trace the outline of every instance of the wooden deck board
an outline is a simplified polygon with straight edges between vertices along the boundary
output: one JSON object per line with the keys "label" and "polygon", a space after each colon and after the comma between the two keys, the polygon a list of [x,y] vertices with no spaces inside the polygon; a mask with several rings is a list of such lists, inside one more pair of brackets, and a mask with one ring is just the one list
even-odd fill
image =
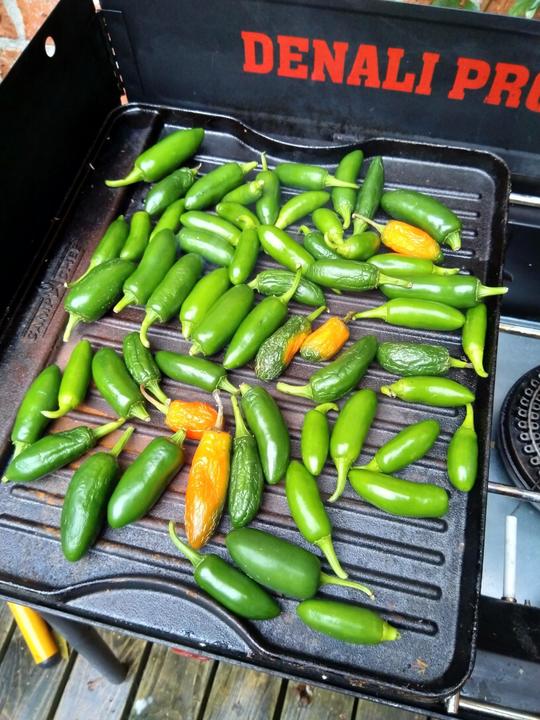
{"label": "wooden deck board", "polygon": [[427,720],[424,716],[389,706],[364,700],[359,700],[354,720]]}
{"label": "wooden deck board", "polygon": [[289,681],[280,720],[351,720],[354,704],[354,697],[297,682]]}
{"label": "wooden deck board", "polygon": [[6,604],[0,601],[0,661],[2,660],[13,630],[14,622],[10,611]]}
{"label": "wooden deck board", "polygon": [[246,720],[272,720],[283,681],[265,673],[226,663],[220,663],[217,670],[203,717],[206,720],[231,720],[235,718]]}

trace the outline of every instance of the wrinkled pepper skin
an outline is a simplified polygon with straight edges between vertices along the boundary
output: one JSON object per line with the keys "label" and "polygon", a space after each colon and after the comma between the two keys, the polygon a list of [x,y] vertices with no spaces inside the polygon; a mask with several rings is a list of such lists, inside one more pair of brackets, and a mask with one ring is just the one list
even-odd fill
{"label": "wrinkled pepper skin", "polygon": [[[249,287],[264,295],[282,295],[290,286],[294,278],[294,273],[287,270],[272,269],[258,273],[254,280],[249,283]],[[308,280],[302,277],[294,295],[293,300],[302,304],[315,307],[319,307],[326,304],[324,294],[320,287]]]}
{"label": "wrinkled pepper skin", "polygon": [[475,430],[473,408],[471,404],[467,404],[465,418],[463,422],[453,435],[448,447],[447,468],[450,481],[455,488],[463,492],[468,492],[473,488],[476,481],[478,468],[478,438]]}
{"label": "wrinkled pepper skin", "polygon": [[288,467],[290,455],[290,439],[289,432],[282,414],[276,402],[262,386],[251,387],[244,384],[239,387],[242,394],[241,406],[248,426],[256,439],[264,475],[267,484],[276,484],[283,478]]}
{"label": "wrinkled pepper skin", "polygon": [[451,357],[446,347],[422,343],[404,342],[386,342],[379,345],[377,353],[377,360],[381,366],[389,372],[403,376],[438,375],[444,375],[452,368],[471,368],[470,364]]}
{"label": "wrinkled pepper skin", "polygon": [[348,325],[353,315],[348,314],[345,318],[341,318],[334,316],[329,318],[305,339],[300,349],[300,354],[302,358],[311,362],[322,362],[332,359],[344,346],[350,336]]}
{"label": "wrinkled pepper skin", "polygon": [[372,645],[399,639],[400,635],[396,628],[387,623],[376,613],[366,608],[332,600],[316,598],[306,600],[298,605],[296,612],[300,619],[313,630],[347,643]]}
{"label": "wrinkled pepper skin", "polygon": [[409,285],[408,281],[398,278],[391,278],[379,272],[377,268],[367,263],[354,260],[342,259],[338,260],[319,260],[312,263],[306,270],[306,276],[309,280],[325,287],[346,291],[361,292],[375,288],[384,283],[389,286],[394,284],[405,287]]}
{"label": "wrinkled pepper skin", "polygon": [[338,260],[340,257],[325,241],[323,233],[317,230],[312,230],[305,225],[300,227],[301,232],[304,234],[304,239],[303,244],[305,248],[315,260],[327,259]]}
{"label": "wrinkled pepper skin", "polygon": [[354,490],[365,500],[376,507],[390,514],[398,516],[420,518],[436,518],[444,516],[448,510],[448,495],[444,489],[433,484],[413,482],[381,473],[361,468],[354,468],[349,473],[349,480]]}
{"label": "wrinkled pepper skin", "polygon": [[32,383],[24,395],[18,410],[10,436],[15,449],[15,456],[21,452],[39,439],[50,422],[50,419],[42,413],[52,411],[57,407],[59,391],[62,375],[58,366],[53,364],[42,370]]}

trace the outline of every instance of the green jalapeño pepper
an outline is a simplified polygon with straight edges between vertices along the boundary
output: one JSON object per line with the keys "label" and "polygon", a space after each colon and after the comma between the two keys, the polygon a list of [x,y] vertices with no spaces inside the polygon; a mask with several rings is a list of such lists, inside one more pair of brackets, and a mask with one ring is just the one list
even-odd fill
{"label": "green jalape\u00f1o pepper", "polygon": [[165,323],[178,313],[184,301],[202,274],[203,262],[199,255],[189,253],[179,259],[170,269],[161,282],[152,293],[147,302],[145,316],[141,325],[140,334],[141,341],[146,348],[150,345],[147,336],[148,330],[156,322]]}
{"label": "green jalape\u00f1o pepper", "polygon": [[112,492],[113,486],[119,472],[118,458],[135,429],[131,426],[122,435],[118,441],[109,452],[99,452],[92,455],[81,464],[74,474],[69,484],[63,504],[60,523],[60,530],[62,550],[67,560],[74,562],[82,558],[95,541],[105,519],[107,503]]}
{"label": "green jalape\u00f1o pepper", "polygon": [[204,130],[200,128],[180,130],[171,133],[149,148],[137,157],[132,170],[125,178],[117,180],[107,180],[105,184],[109,187],[121,187],[141,181],[154,182],[163,178],[181,165],[196,153],[204,137]]}
{"label": "green jalape\u00f1o pepper", "polygon": [[331,576],[321,571],[321,563],[317,556],[301,547],[286,540],[257,529],[243,527],[232,531],[226,537],[227,549],[236,564],[252,579],[273,591],[287,597],[302,600],[313,597],[321,586],[334,585],[349,587],[363,592],[373,599],[373,593],[366,587],[358,583]]}
{"label": "green jalape\u00f1o pepper", "polygon": [[314,231],[310,230],[307,226],[303,225],[299,229],[304,235],[304,247],[315,260],[328,259],[338,260],[340,257],[337,253],[329,247],[325,241],[322,233],[318,230]]}
{"label": "green jalape\u00f1o pepper", "polygon": [[456,330],[462,327],[465,321],[464,315],[457,309],[438,302],[410,299],[394,299],[382,305],[355,314],[354,319],[373,318],[381,319],[389,324],[416,329],[448,331]]}
{"label": "green jalape\u00f1o pepper", "polygon": [[310,265],[314,262],[313,258],[302,245],[298,243],[289,235],[284,231],[274,226],[265,225],[261,225],[258,229],[259,240],[264,251],[278,263],[295,273],[300,267],[304,273]]}
{"label": "green jalape\u00f1o pepper", "polygon": [[3,481],[23,482],[34,481],[75,461],[95,445],[99,439],[119,428],[125,421],[124,417],[94,429],[86,426],[78,426],[70,430],[45,436],[33,443],[13,458],[6,469]]}
{"label": "green jalape\u00f1o pepper", "polygon": [[432,447],[440,432],[440,424],[431,418],[414,424],[405,428],[378,449],[373,459],[363,467],[367,470],[385,473],[394,473],[423,457]]}
{"label": "green jalape\u00f1o pepper", "polygon": [[150,242],[162,230],[167,229],[176,233],[180,227],[181,224],[180,219],[185,210],[185,203],[184,199],[179,199],[168,206],[159,219],[150,235]]}
{"label": "green jalape\u00f1o pepper", "polygon": [[487,310],[485,304],[481,303],[469,309],[468,308],[465,318],[465,322],[462,333],[462,344],[465,354],[470,360],[477,374],[481,377],[487,377],[488,373],[484,370],[483,361],[487,324]]}
{"label": "green jalape\u00f1o pepper", "polygon": [[409,279],[421,275],[437,274],[438,275],[453,275],[459,273],[459,268],[447,268],[438,266],[431,260],[424,258],[420,258],[410,257],[396,253],[385,253],[370,257],[368,262],[374,265],[382,272],[393,277],[399,277]]}
{"label": "green jalape\u00f1o pepper", "polygon": [[256,213],[262,225],[273,225],[279,215],[281,187],[277,173],[269,169],[267,163],[265,153],[262,153],[261,159],[263,170],[257,175],[256,180],[263,182],[263,189],[261,197],[256,201]]}
{"label": "green jalape\u00f1o pepper", "polygon": [[58,394],[62,376],[59,367],[53,364],[45,368],[34,380],[24,395],[18,410],[11,433],[11,441],[14,446],[14,457],[21,452],[39,439],[50,421],[46,413],[56,408],[58,401]]}
{"label": "green jalape\u00f1o pepper", "polygon": [[413,482],[362,468],[355,468],[350,471],[349,480],[354,490],[365,500],[376,507],[390,514],[404,517],[425,518],[438,518],[446,514],[448,510],[448,495],[444,489],[433,484]]}
{"label": "green jalape\u00f1o pepper", "polygon": [[298,605],[296,611],[300,619],[313,630],[341,641],[354,644],[365,644],[372,645],[400,639],[400,635],[396,628],[389,624],[376,613],[366,608],[332,600],[316,598],[306,600]]}
{"label": "green jalape\u00f1o pepper", "polygon": [[258,378],[269,382],[280,376],[290,364],[299,350],[303,342],[311,331],[312,323],[327,307],[322,306],[307,316],[300,316],[296,315],[289,317],[285,324],[274,332],[269,338],[264,341],[257,352],[255,364],[255,373]]}
{"label": "green jalape\u00f1o pepper", "polygon": [[310,473],[316,477],[320,475],[326,462],[328,455],[330,443],[330,431],[327,414],[330,410],[339,411],[339,407],[333,403],[324,403],[310,410],[305,414],[301,432],[301,454],[303,463]]}
{"label": "green jalape\u00f1o pepper", "polygon": [[96,268],[87,276],[69,291],[64,301],[64,309],[70,314],[63,338],[64,342],[68,341],[74,328],[81,322],[92,322],[101,318],[114,304],[118,297],[125,281],[135,271],[135,265],[127,260],[115,259],[102,264]]}
{"label": "green jalape\u00f1o pepper", "polygon": [[202,354],[207,355],[212,355],[223,349],[235,334],[244,319],[248,314],[253,304],[253,290],[243,283],[232,287],[214,304],[194,330],[192,334],[193,342],[189,352],[190,355]]}
{"label": "green jalape\u00f1o pepper", "polygon": [[86,270],[78,279],[73,282],[66,284],[66,287],[72,287],[76,285],[94,269],[104,263],[119,257],[126,241],[129,231],[129,227],[123,215],[121,215],[110,224],[90,257],[90,261]]}
{"label": "green jalape\u00f1o pepper", "polygon": [[279,382],[276,386],[277,390],[292,395],[309,399],[318,404],[320,403],[333,402],[345,395],[358,384],[376,355],[377,343],[375,336],[368,335],[357,341],[330,363],[312,374],[307,384],[303,386],[297,386]]}
{"label": "green jalape\u00f1o pepper", "polygon": [[[274,269],[260,272],[248,285],[261,294],[266,295],[282,295],[291,285],[291,283],[294,279],[294,273],[286,270],[277,270]],[[325,297],[320,287],[305,278],[302,278],[294,295],[293,300],[299,303],[310,306],[318,307],[326,304]]]}
{"label": "green jalape\u00f1o pepper", "polygon": [[223,201],[216,206],[216,211],[220,218],[230,223],[241,230],[257,227],[260,223],[256,215],[243,205],[239,203],[229,202],[223,202]]}
{"label": "green jalape\u00f1o pepper", "polygon": [[286,472],[286,495],[289,508],[293,519],[303,537],[309,542],[316,545],[324,554],[333,572],[341,579],[347,579],[347,574],[342,567],[336,555],[332,540],[332,526],[320,496],[316,481],[306,468],[296,460],[292,460]]}
{"label": "green jalape\u00f1o pepper", "polygon": [[343,241],[343,228],[340,220],[337,214],[333,211],[327,208],[320,208],[312,213],[312,221],[318,231],[322,233],[325,241],[333,250],[337,245]]}
{"label": "green jalape\u00f1o pepper", "polygon": [[118,313],[130,304],[145,304],[153,292],[162,281],[169,270],[175,262],[176,252],[176,240],[173,232],[169,230],[163,230],[156,236],[148,246],[136,270],[126,280],[123,285],[124,297],[114,306],[113,311]]}
{"label": "green jalape\u00f1o pepper", "polygon": [[[332,191],[332,201],[335,212],[339,214],[343,221],[343,229],[346,230],[350,227],[352,213],[355,207],[357,191],[351,188],[334,188]],[[361,150],[354,150],[344,156],[337,167],[335,175],[337,179],[346,181],[355,184],[357,180],[363,161],[364,155]]]}
{"label": "green jalape\u00f1o pepper", "polygon": [[242,184],[244,180],[244,176],[257,166],[257,161],[246,163],[239,163],[233,162],[224,164],[216,168],[197,180],[194,184],[188,191],[185,197],[186,210],[199,210],[204,209],[221,201],[227,193]]}
{"label": "green jalape\u00f1o pepper", "polygon": [[248,430],[245,424],[236,396],[232,395],[231,400],[235,422],[235,436],[233,442],[232,457],[229,484],[228,511],[233,527],[238,528],[248,524],[256,515],[261,504],[264,485],[264,478],[255,438]]}
{"label": "green jalape\u00f1o pepper", "polygon": [[[354,215],[361,215],[369,219],[373,219],[380,203],[384,185],[384,168],[382,158],[377,156],[372,159],[361,188],[358,193],[354,210]],[[353,234],[356,235],[363,233],[367,228],[367,223],[360,218],[355,218],[353,224]]]}
{"label": "green jalape\u00f1o pepper", "polygon": [[370,231],[367,231],[360,234],[354,235],[335,245],[335,249],[339,256],[346,258],[360,261],[364,261],[369,259],[376,253],[380,246],[380,236]]}
{"label": "green jalape\u00f1o pepper", "polygon": [[345,259],[338,260],[317,260],[307,267],[306,272],[307,278],[320,285],[334,289],[360,292],[376,288],[383,283],[387,283],[386,287],[390,288],[390,284],[405,288],[409,287],[411,283],[406,280],[383,275],[376,267],[368,263]]}
{"label": "green jalape\u00f1o pepper", "polygon": [[42,411],[46,418],[55,419],[63,416],[80,405],[86,396],[91,376],[92,348],[88,340],[81,340],[73,349],[63,374],[58,393],[58,408],[53,411],[47,410]]}
{"label": "green jalape\u00f1o pepper", "polygon": [[134,417],[144,421],[149,421],[150,417],[145,409],[143,397],[140,392],[139,388],[130,375],[123,361],[112,348],[101,348],[94,356],[92,363],[92,373],[94,382],[101,395],[119,416],[126,418]]}
{"label": "green jalape\u00f1o pepper", "polygon": [[222,199],[224,203],[236,203],[244,206],[249,205],[254,203],[262,197],[264,189],[264,180],[257,177],[255,180],[243,184],[227,193]]}
{"label": "green jalape\u00f1o pepper", "polygon": [[230,286],[229,275],[227,268],[219,268],[212,271],[199,280],[189,294],[182,304],[179,317],[181,322],[182,333],[186,339],[190,338],[194,327],[200,322],[210,309],[217,301],[227,291]]}
{"label": "green jalape\u00f1o pepper", "polygon": [[429,196],[419,192],[410,190],[397,190],[384,193],[381,199],[381,204],[386,213],[396,220],[400,220],[422,229],[442,244],[446,244],[453,250],[459,250],[461,246],[461,233],[462,225],[460,220],[455,213],[439,201]]}
{"label": "green jalape\u00f1o pepper", "polygon": [[242,231],[240,238],[229,267],[229,278],[232,284],[236,285],[246,282],[253,271],[259,255],[260,245],[256,228],[252,227]]}
{"label": "green jalape\u00f1o pepper", "polygon": [[266,481],[270,484],[277,484],[285,474],[290,459],[290,439],[289,432],[282,414],[276,402],[262,386],[251,387],[245,383],[239,386],[242,394],[242,409],[248,425],[256,440],[263,470]]}
{"label": "green jalape\u00f1o pepper", "polygon": [[471,404],[467,404],[465,418],[463,422],[453,435],[448,448],[447,465],[448,474],[450,481],[455,488],[463,492],[469,492],[473,487],[476,481],[478,465],[478,440],[474,425],[474,419],[473,408]]}
{"label": "green jalape\u00f1o pepper", "polygon": [[202,555],[180,540],[176,535],[174,529],[174,524],[171,520],[169,524],[169,534],[173,543],[195,568],[194,575],[195,583],[222,606],[239,616],[254,620],[265,620],[273,618],[280,614],[280,609],[277,603],[255,582],[215,554]]}
{"label": "green jalape\u00f1o pepper", "polygon": [[324,168],[311,165],[296,163],[282,163],[276,167],[275,171],[281,184],[285,186],[290,187],[313,191],[318,190],[323,190],[327,187],[340,187],[358,189],[357,183],[340,180],[330,174],[328,170]]}
{"label": "green jalape\u00f1o pepper", "polygon": [[169,399],[162,390],[159,384],[161,379],[161,373],[151,353],[141,342],[137,332],[131,332],[124,337],[123,344],[123,355],[126,366],[131,376],[135,381],[139,387],[142,387],[157,398],[160,403],[169,404]]}
{"label": "green jalape\u00f1o pepper", "polygon": [[508,292],[508,287],[489,287],[482,285],[477,277],[461,275],[444,276],[432,275],[414,277],[411,284],[405,287],[393,286],[383,284],[380,289],[389,298],[403,297],[440,302],[460,309],[473,307],[484,297],[504,294]]}
{"label": "green jalape\u00f1o pepper", "polygon": [[377,356],[377,360],[382,367],[391,373],[403,376],[438,375],[445,375],[450,368],[472,368],[469,363],[451,357],[447,348],[442,346],[408,342],[400,342],[396,343],[386,342],[379,345]]}
{"label": "green jalape\u00f1o pepper", "polygon": [[283,205],[274,224],[277,228],[284,229],[316,210],[323,207],[330,200],[330,195],[327,191],[308,191],[294,196]]}
{"label": "green jalape\u00f1o pepper", "polygon": [[200,165],[192,169],[184,167],[173,172],[154,185],[148,192],[144,201],[144,207],[147,213],[151,216],[155,216],[160,214],[175,201],[184,196],[195,181],[195,178],[200,167]]}
{"label": "green jalape\u00f1o pepper", "polygon": [[221,366],[206,359],[199,358],[168,351],[158,351],[155,355],[155,360],[160,370],[168,377],[176,381],[200,388],[208,392],[212,392],[221,389],[232,394],[238,393],[237,389],[228,379],[225,369]]}
{"label": "green jalape\u00f1o pepper", "polygon": [[113,492],[108,504],[107,512],[108,524],[113,528],[119,528],[136,521],[146,515],[159,499],[169,483],[178,472],[184,463],[184,454],[182,446],[185,438],[185,430],[180,430],[171,437],[156,437],[150,442],[123,474]]}
{"label": "green jalape\u00f1o pepper", "polygon": [[192,210],[181,215],[181,224],[185,227],[206,232],[225,240],[234,246],[237,246],[240,236],[240,230],[234,225],[221,217],[205,212]]}
{"label": "green jalape\u00f1o pepper", "polygon": [[436,376],[406,377],[388,386],[383,386],[379,389],[382,394],[409,402],[438,407],[458,407],[474,402],[475,396],[468,388],[450,379]]}
{"label": "green jalape\u00f1o pepper", "polygon": [[151,222],[149,214],[144,211],[138,211],[133,214],[130,221],[129,233],[120,253],[120,258],[134,262],[138,262],[143,255],[147,247],[149,240],[151,228]]}
{"label": "green jalape\u00f1o pepper", "polygon": [[226,351],[222,365],[229,370],[244,366],[256,355],[262,343],[274,333],[283,323],[287,315],[289,302],[296,291],[300,278],[300,271],[298,271],[294,280],[289,289],[282,295],[278,297],[272,295],[265,298],[244,318],[234,334]]}
{"label": "green jalape\u00f1o pepper", "polygon": [[179,245],[182,251],[197,254],[210,263],[224,267],[229,266],[234,256],[234,248],[228,241],[203,230],[183,227],[177,236]]}
{"label": "green jalape\u00f1o pepper", "polygon": [[347,401],[340,412],[333,429],[330,442],[330,454],[337,470],[337,482],[335,490],[328,502],[333,502],[341,496],[345,488],[348,473],[352,465],[361,452],[366,438],[374,419],[377,408],[377,395],[370,389],[363,389],[352,395]]}

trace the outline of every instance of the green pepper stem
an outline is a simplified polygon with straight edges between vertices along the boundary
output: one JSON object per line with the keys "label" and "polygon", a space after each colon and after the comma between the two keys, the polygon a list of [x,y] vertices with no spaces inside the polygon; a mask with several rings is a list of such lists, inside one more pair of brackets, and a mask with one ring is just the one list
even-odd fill
{"label": "green pepper stem", "polygon": [[386,227],[381,224],[376,222],[369,218],[357,213],[353,213],[353,219],[359,219],[376,229],[381,235]]}
{"label": "green pepper stem", "polygon": [[71,282],[67,283],[64,283],[64,287],[69,288],[71,288],[79,284],[82,279],[84,278],[94,269],[95,265],[94,266],[91,260],[86,270],[76,279]]}
{"label": "green pepper stem", "polygon": [[244,175],[248,174],[250,171],[257,167],[258,162],[256,161],[250,161],[252,162],[242,163],[238,163]]}
{"label": "green pepper stem", "polygon": [[317,406],[314,409],[318,412],[324,415],[328,413],[331,409],[337,412],[339,411],[339,406],[335,403],[327,402],[329,403],[324,403]]}
{"label": "green pepper stem", "polygon": [[484,378],[489,376],[485,370],[483,364],[483,348],[477,345],[473,345],[467,349],[467,355],[471,361],[477,375]]}
{"label": "green pepper stem", "polygon": [[230,382],[225,374],[219,381],[217,385],[217,388],[227,392],[233,396],[239,394],[239,389]]}
{"label": "green pepper stem", "polygon": [[50,419],[57,419],[61,417],[71,410],[69,405],[63,405],[65,406],[60,405],[58,409],[54,411],[41,411],[42,415]]}
{"label": "green pepper stem", "polygon": [[142,171],[138,167],[134,167],[126,177],[120,179],[106,180],[105,183],[107,186],[113,188],[126,186],[140,181],[144,179]]}
{"label": "green pepper stem", "polygon": [[299,397],[303,397],[308,399],[313,400],[312,388],[309,383],[303,386],[297,386],[282,382],[278,382],[276,385],[276,389],[281,392],[291,395]]}
{"label": "green pepper stem", "polygon": [[346,459],[342,458],[337,458],[335,461],[337,472],[337,480],[336,487],[333,494],[328,498],[328,502],[335,502],[342,494],[345,488],[347,480],[347,476],[350,465]]}
{"label": "green pepper stem", "polygon": [[30,443],[19,441],[13,441],[14,449],[14,451],[12,459],[16,457],[24,450],[30,446]]}
{"label": "green pepper stem", "polygon": [[133,426],[129,426],[124,432],[109,452],[109,454],[116,458],[117,458],[122,451],[129,440],[135,429]]}
{"label": "green pepper stem", "polygon": [[246,383],[242,383],[241,385],[240,383],[239,389],[242,396],[244,396],[251,388],[251,386],[250,385]]}
{"label": "green pepper stem", "polygon": [[201,354],[202,353],[202,349],[200,345],[196,342],[194,342],[190,348],[189,351],[189,355],[192,356],[196,356]]}
{"label": "green pepper stem", "polygon": [[380,319],[386,320],[387,316],[387,309],[385,304],[360,312],[354,314],[353,319],[371,318]]}
{"label": "green pepper stem", "polygon": [[379,271],[379,276],[378,280],[377,285],[385,284],[389,284],[400,287],[405,287],[409,288],[412,287],[412,282],[408,280],[389,276],[384,274]]}
{"label": "green pepper stem", "polygon": [[156,397],[158,401],[159,401],[167,407],[170,403],[170,398],[167,397],[159,385],[158,380],[152,380],[146,383],[146,389]]}
{"label": "green pepper stem", "polygon": [[141,342],[146,348],[150,348],[150,343],[147,337],[147,333],[149,329],[159,318],[156,312],[152,309],[148,309],[142,322],[140,330],[139,335]]}
{"label": "green pepper stem", "polygon": [[354,310],[349,312],[342,318],[342,322],[347,325],[348,324],[354,319],[355,319],[356,313]]}
{"label": "green pepper stem", "polygon": [[298,268],[295,275],[290,288],[277,299],[285,305],[288,304],[296,292],[300,283],[302,274],[302,268]]}
{"label": "green pepper stem", "polygon": [[484,297],[502,295],[507,293],[509,288],[507,287],[490,287],[483,285],[479,283],[477,293],[477,301]]}
{"label": "green pepper stem", "polygon": [[67,324],[64,332],[63,339],[64,342],[68,342],[71,336],[72,331],[74,330],[77,325],[81,322],[82,318],[79,316],[72,313],[69,313],[68,323]]}
{"label": "green pepper stem", "polygon": [[258,291],[259,287],[259,285],[258,276],[256,276],[251,282],[247,283],[247,286],[253,289]]}
{"label": "green pepper stem", "polygon": [[306,320],[310,323],[311,323],[321,315],[327,309],[326,305],[323,305],[318,308],[306,317]]}
{"label": "green pepper stem", "polygon": [[266,152],[262,152],[261,155],[261,163],[263,171],[268,171],[268,165],[266,156]]}
{"label": "green pepper stem", "polygon": [[233,395],[231,398],[231,402],[233,410],[235,425],[235,439],[247,436],[251,434],[248,431],[241,413],[239,404],[237,398]]}
{"label": "green pepper stem", "polygon": [[204,556],[193,549],[188,545],[180,540],[178,536],[176,535],[174,527],[174,522],[171,520],[168,525],[169,535],[173,543],[177,548],[190,562],[195,569],[203,560]]}
{"label": "green pepper stem", "polygon": [[392,626],[385,621],[383,621],[383,627],[381,639],[381,642],[398,640],[401,637],[399,631],[393,626]]}
{"label": "green pepper stem", "polygon": [[201,167],[202,167],[202,163],[199,163],[198,165],[193,168],[190,168],[189,170],[194,178],[198,173]]}
{"label": "green pepper stem", "polygon": [[313,543],[318,546],[325,556],[331,568],[338,578],[343,579],[347,579],[348,575],[343,569],[335,552],[331,536],[328,535],[318,540]]}
{"label": "green pepper stem", "polygon": [[474,413],[473,406],[470,402],[466,406],[466,412],[464,420],[461,427],[465,429],[471,430],[475,433],[474,420]]}
{"label": "green pepper stem", "polygon": [[91,430],[93,436],[96,441],[107,435],[111,433],[120,427],[126,422],[126,418],[120,418],[115,421],[112,421],[108,423]]}
{"label": "green pepper stem", "polygon": [[460,230],[455,230],[447,235],[444,239],[443,242],[447,245],[453,250],[456,251],[460,249],[462,244],[461,239]]}
{"label": "green pepper stem", "polygon": [[299,232],[302,232],[304,235],[305,236],[309,235],[312,231],[309,227],[305,225],[301,225],[299,228]]}
{"label": "green pepper stem", "polygon": [[182,446],[186,436],[186,431],[183,427],[175,433],[170,437],[168,439],[169,442],[174,444],[178,446]]}
{"label": "green pepper stem", "polygon": [[449,361],[450,367],[461,368],[471,369],[473,368],[473,364],[451,357],[450,356]]}
{"label": "green pepper stem", "polygon": [[460,272],[460,268],[447,268],[439,266],[440,265],[433,264],[432,273],[438,275],[454,275]]}
{"label": "green pepper stem", "polygon": [[214,429],[220,431],[223,429],[224,423],[224,412],[223,403],[222,403],[219,390],[215,390],[212,394],[216,403],[218,410],[216,421],[214,425]]}
{"label": "green pepper stem", "polygon": [[126,307],[136,301],[132,294],[128,293],[125,293],[118,303],[113,307],[113,312],[118,313],[122,311]]}
{"label": "green pepper stem", "polygon": [[378,389],[382,394],[387,396],[393,398],[397,397],[397,395],[394,391],[391,386],[382,386]]}
{"label": "green pepper stem", "polygon": [[170,403],[170,399],[165,396],[165,401],[158,400],[150,395],[148,391],[149,390],[152,392],[149,387],[145,389],[145,386],[141,384],[139,387],[141,393],[146,400],[163,414],[167,416],[168,408]]}
{"label": "green pepper stem", "polygon": [[374,472],[382,472],[380,467],[375,457],[371,461],[363,466],[361,465],[355,466],[350,469],[354,470],[359,469],[366,470]]}
{"label": "green pepper stem", "polygon": [[321,571],[320,576],[320,585],[333,585],[347,587],[359,590],[367,595],[371,600],[375,600],[375,595],[367,586],[350,580],[346,580],[336,577],[331,576]]}
{"label": "green pepper stem", "polygon": [[328,175],[325,181],[325,187],[335,187],[346,188],[357,189],[359,188],[358,184],[342,180],[340,180],[332,175]]}
{"label": "green pepper stem", "polygon": [[145,422],[150,422],[150,417],[144,406],[145,405],[141,402],[133,405],[130,409],[129,415]]}
{"label": "green pepper stem", "polygon": [[187,341],[190,337],[193,329],[193,322],[191,321],[183,321],[181,324],[181,330],[182,334]]}

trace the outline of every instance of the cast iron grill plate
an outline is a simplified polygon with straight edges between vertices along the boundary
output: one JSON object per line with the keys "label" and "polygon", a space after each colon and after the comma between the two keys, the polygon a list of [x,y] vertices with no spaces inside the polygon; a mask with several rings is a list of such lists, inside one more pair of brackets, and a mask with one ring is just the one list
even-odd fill
{"label": "cast iron grill plate", "polygon": [[[377,448],[406,425],[430,416],[439,419],[442,434],[429,455],[402,473],[411,480],[436,482],[450,492],[450,513],[437,520],[393,518],[362,502],[348,487],[341,499],[330,507],[336,550],[351,578],[369,583],[377,596],[373,606],[400,629],[402,640],[373,647],[346,645],[310,631],[296,618],[294,601],[279,600],[284,613],[274,622],[240,622],[196,589],[189,564],[173,548],[167,536],[167,520],[182,520],[187,464],[146,518],[119,531],[106,530],[88,556],[73,566],[63,559],[59,542],[59,524],[62,502],[72,470],[67,468],[31,485],[11,485],[0,488],[0,593],[165,641],[198,648],[220,656],[351,690],[375,691],[404,699],[430,701],[448,695],[465,681],[471,666],[476,634],[476,614],[480,581],[487,470],[499,304],[491,299],[486,355],[490,378],[481,381],[469,371],[452,371],[451,376],[477,391],[476,423],[481,443],[479,481],[469,496],[450,489],[444,469],[447,443],[462,418],[462,410],[426,408],[379,396],[379,409],[359,462],[367,462]],[[265,137],[226,117],[143,106],[128,106],[110,116],[91,157],[91,161],[39,279],[20,314],[18,328],[3,354],[1,392],[3,411],[0,430],[6,460],[11,423],[23,392],[40,368],[54,360],[63,366],[75,342],[86,336],[96,349],[105,345],[120,350],[123,336],[140,325],[143,310],[131,307],[118,316],[110,314],[96,324],[80,326],[68,346],[62,344],[64,282],[83,272],[89,255],[109,222],[121,212],[128,216],[141,207],[146,185],[113,190],[104,187],[104,178],[123,176],[138,153],[174,128],[202,125],[208,132],[198,157],[204,173],[226,160],[249,161],[265,150],[272,166],[276,161],[300,161],[333,167],[350,147],[336,148],[293,144]],[[457,253],[446,251],[448,265],[458,264],[490,284],[500,283],[508,182],[506,166],[494,156],[472,151],[375,139],[362,145],[367,157],[383,155],[387,188],[408,187],[429,191],[455,209],[464,222],[463,249]],[[253,525],[306,546],[288,514],[283,484],[266,488],[263,506]],[[430,333],[401,329],[371,319],[351,325],[351,340],[373,332],[381,341],[400,338],[445,344],[454,356],[460,356],[460,333]],[[81,423],[97,424],[113,416],[111,410],[92,387],[85,405],[53,425],[54,432]],[[290,427],[293,457],[299,457],[299,430],[309,402],[278,394],[273,383],[268,389],[276,397]],[[331,312],[342,315],[353,308],[364,309],[385,301],[378,291],[357,295],[327,295]],[[140,422],[121,462],[130,462],[153,436],[168,432],[155,412],[149,425]],[[150,337],[153,349],[188,350],[175,320],[166,326],[153,326]],[[162,385],[169,396],[190,399],[200,398],[202,392],[167,380]],[[284,376],[289,381],[303,383],[316,366],[296,360]],[[393,379],[374,363],[360,386],[375,388]],[[226,513],[218,532],[205,550],[225,555],[224,537],[230,526]],[[329,462],[319,484],[325,498],[335,484],[335,471]],[[349,590],[327,589],[324,594],[363,603],[365,598]],[[231,373],[233,383],[255,382],[251,367]],[[188,441],[185,452],[189,464],[195,445]],[[307,307],[291,304],[291,312],[307,313]],[[232,429],[230,402],[225,393],[227,418]],[[274,264],[264,257],[258,270]],[[103,444],[111,447],[115,437],[108,437]]]}

